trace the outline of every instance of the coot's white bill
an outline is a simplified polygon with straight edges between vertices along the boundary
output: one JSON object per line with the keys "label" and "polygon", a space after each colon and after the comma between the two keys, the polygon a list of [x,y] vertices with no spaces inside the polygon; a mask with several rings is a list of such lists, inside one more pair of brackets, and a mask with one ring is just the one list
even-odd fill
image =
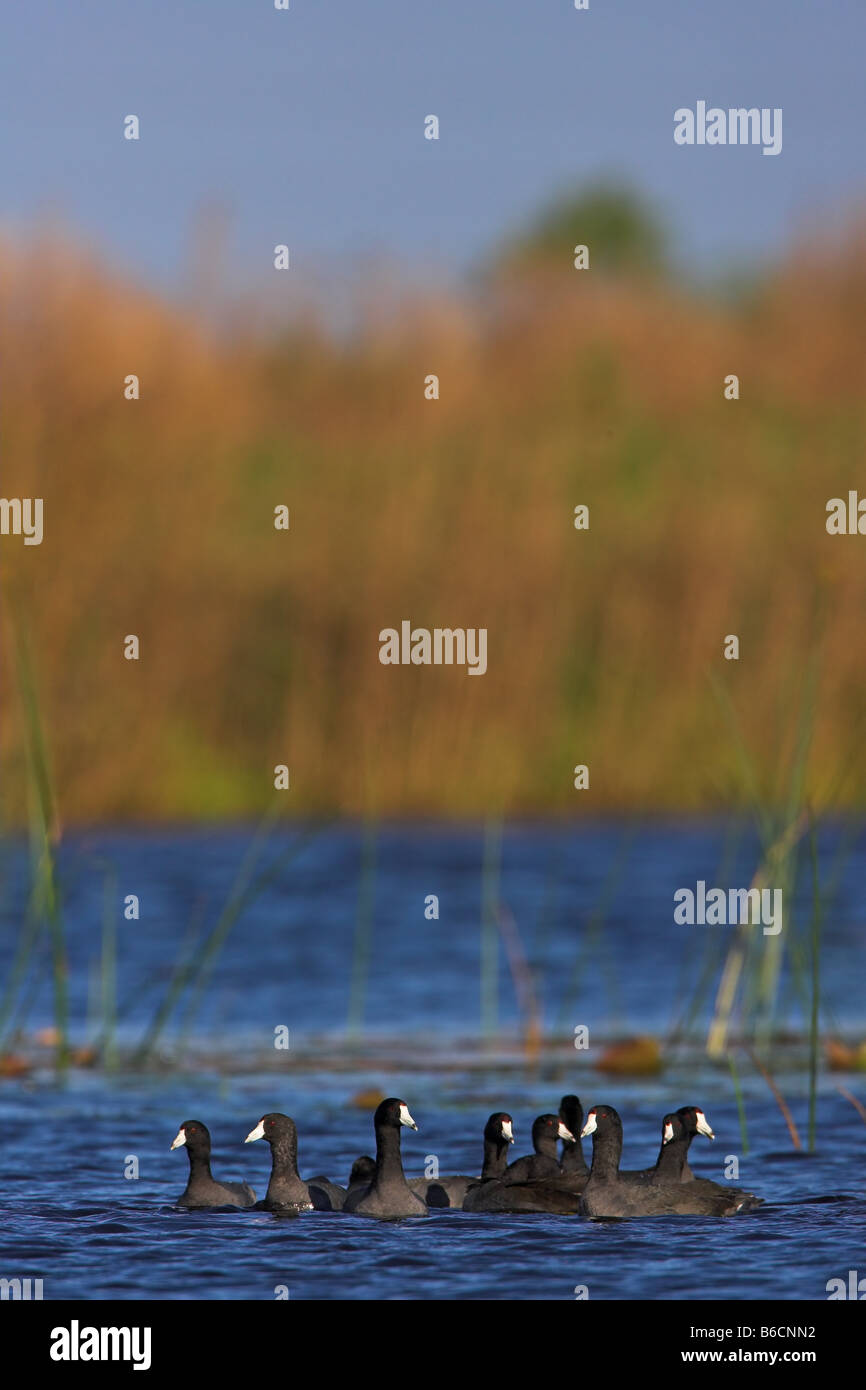
{"label": "coot's white bill", "polygon": [[245,1143],[255,1141],[264,1138],[264,1126],[263,1121],[260,1121],[258,1125],[247,1135],[244,1141]]}
{"label": "coot's white bill", "polygon": [[672,1141],[674,1137],[673,1125],[669,1122],[665,1124],[663,1131],[663,1144],[666,1144]]}
{"label": "coot's white bill", "polygon": [[181,1128],[170,1147],[170,1151],[186,1144],[186,1136],[185,1131]]}
{"label": "coot's white bill", "polygon": [[561,1120],[558,1127],[558,1137],[561,1139],[574,1141],[574,1136],[570,1130],[566,1127]]}
{"label": "coot's white bill", "polygon": [[696,1110],[697,1122],[697,1132],[712,1140],[715,1136],[702,1110]]}
{"label": "coot's white bill", "polygon": [[401,1124],[412,1128],[412,1129],[417,1131],[418,1128],[409,1111],[407,1106],[405,1104],[401,1104],[400,1109],[400,1120]]}
{"label": "coot's white bill", "polygon": [[501,1124],[501,1128],[503,1137],[507,1138],[510,1143],[514,1143],[514,1139],[512,1125],[512,1121],[507,1121]]}
{"label": "coot's white bill", "polygon": [[592,1133],[597,1129],[597,1125],[595,1112],[593,1109],[589,1114],[580,1135],[581,1138],[585,1137]]}

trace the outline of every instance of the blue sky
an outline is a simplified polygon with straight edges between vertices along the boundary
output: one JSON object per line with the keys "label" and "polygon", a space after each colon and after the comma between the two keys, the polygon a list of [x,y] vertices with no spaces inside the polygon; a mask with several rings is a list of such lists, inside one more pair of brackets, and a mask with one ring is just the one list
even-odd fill
{"label": "blue sky", "polygon": [[[415,276],[460,274],[558,191],[601,176],[614,177],[648,194],[673,229],[684,264],[708,271],[775,254],[800,228],[821,226],[862,195],[866,181],[866,85],[862,76],[866,15],[864,0],[595,0],[584,14],[567,0],[292,0],[289,13],[275,12],[272,0],[20,0],[4,7],[0,26],[0,226],[30,226],[39,216],[57,215],[120,263],[161,286],[182,285],[197,210],[218,203],[230,216],[228,273],[242,283],[269,267],[274,243],[288,242],[295,267],[331,265],[339,274],[371,253],[394,255]],[[757,148],[680,148],[673,142],[673,111],[700,99],[722,106],[783,107],[785,144],[778,158],[765,158]],[[122,140],[122,119],[129,112],[141,118],[141,141]],[[442,121],[439,143],[423,139],[423,119],[432,112]]]}

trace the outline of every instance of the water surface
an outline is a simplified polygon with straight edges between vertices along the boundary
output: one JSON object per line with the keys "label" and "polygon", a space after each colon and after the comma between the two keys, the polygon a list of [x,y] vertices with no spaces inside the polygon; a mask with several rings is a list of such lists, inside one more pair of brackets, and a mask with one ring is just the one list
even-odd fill
{"label": "water surface", "polygon": [[[231,930],[196,1009],[173,1017],[144,1073],[129,1070],[129,1055],[158,1008],[183,946],[216,922],[251,844],[248,830],[95,834],[69,839],[62,850],[72,1034],[76,1045],[97,1037],[106,872],[118,898],[138,894],[142,917],[129,923],[117,910],[118,1072],[75,1069],[61,1083],[33,1033],[52,1022],[50,952],[41,941],[28,968],[20,1050],[34,1063],[29,1076],[0,1082],[0,1276],[43,1279],[45,1298],[272,1299],[284,1288],[291,1299],[571,1299],[579,1285],[594,1299],[823,1299],[828,1282],[864,1265],[864,1124],[836,1083],[866,1099],[862,1078],[821,1073],[816,1155],[798,1156],[767,1085],[739,1055],[750,1150],[745,1153],[729,1069],[706,1061],[700,1047],[726,940],[709,929],[674,926],[672,893],[701,879],[719,884],[727,837],[723,827],[662,824],[624,832],[620,825],[510,830],[504,837],[500,888],[533,975],[544,1029],[561,1042],[529,1066],[521,1050],[520,1003],[503,946],[492,995],[496,1038],[481,1036],[481,833],[428,827],[382,832],[367,887],[372,905],[368,939],[358,935],[363,836],[352,826],[323,831],[256,896]],[[186,1155],[168,1148],[182,1120],[200,1118],[212,1129],[216,1176],[247,1179],[264,1195],[269,1155],[264,1144],[243,1146],[243,1137],[267,1109],[291,1113],[299,1126],[301,1171],[345,1181],[352,1159],[373,1147],[370,1107],[350,1103],[366,1087],[405,1098],[421,1130],[402,1135],[406,1172],[419,1176],[432,1155],[443,1173],[478,1171],[482,1123],[493,1109],[514,1114],[518,1153],[528,1151],[531,1120],[569,1091],[618,1106],[625,1122],[625,1167],[643,1166],[655,1159],[661,1115],[685,1103],[705,1107],[718,1139],[693,1145],[695,1171],[721,1181],[729,1157],[740,1162],[739,1180],[767,1199],[760,1211],[721,1222],[682,1218],[593,1224],[576,1218],[481,1216],[448,1211],[394,1225],[318,1212],[288,1222],[257,1212],[187,1213],[171,1206],[186,1184]],[[824,923],[822,990],[824,1028],[856,1034],[865,1024],[859,963],[864,926],[862,837],[837,827],[820,842],[822,879],[843,868]],[[606,1040],[632,1030],[667,1038],[709,967],[712,987],[699,998],[686,1050],[669,1049],[663,1074],[642,1079],[612,1079],[596,1066]],[[10,966],[26,901],[24,850],[6,849],[0,963]],[[808,981],[794,962],[781,977],[777,1020],[799,1037],[808,1011]],[[808,1089],[801,1056],[781,1050],[780,1082],[805,1137]],[[734,846],[725,884],[749,886],[757,848],[747,837]],[[590,1051],[575,1052],[569,1041],[576,1023],[590,1028]],[[280,831],[262,865],[289,849],[294,835]],[[349,1048],[345,1030],[353,998],[361,1034]],[[274,1029],[289,1028],[289,1050],[274,1049]],[[424,918],[425,899],[439,896],[439,920]],[[808,913],[808,881],[798,911]],[[135,1157],[139,1177],[125,1178]]]}

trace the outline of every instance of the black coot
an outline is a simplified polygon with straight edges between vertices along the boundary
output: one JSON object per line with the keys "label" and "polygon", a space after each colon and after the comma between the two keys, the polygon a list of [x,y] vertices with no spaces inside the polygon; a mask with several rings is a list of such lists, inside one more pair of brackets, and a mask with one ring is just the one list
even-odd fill
{"label": "black coot", "polygon": [[686,1130],[686,1146],[682,1174],[682,1181],[694,1181],[694,1175],[688,1163],[688,1150],[695,1135],[700,1134],[712,1141],[715,1136],[702,1109],[691,1106],[679,1107],[676,1114]]}
{"label": "black coot", "polygon": [[[579,1187],[587,1178],[575,1173],[519,1182],[503,1180],[506,1176],[505,1162],[506,1144],[500,1140],[500,1148],[495,1154],[495,1164],[486,1165],[488,1172],[486,1178],[468,1189],[463,1204],[464,1211],[494,1213],[538,1213],[569,1214],[577,1211],[579,1202]],[[495,1140],[496,1132],[491,1127],[500,1116],[491,1116],[485,1135],[485,1158],[488,1151],[487,1140]]]}
{"label": "black coot", "polygon": [[394,1219],[427,1215],[428,1209],[426,1203],[410,1189],[403,1172],[400,1150],[400,1130],[403,1125],[418,1130],[404,1101],[392,1097],[383,1101],[375,1111],[374,1126],[376,1137],[376,1164],[372,1182],[366,1187],[359,1185],[347,1195],[343,1210],[354,1214],[382,1219]]}
{"label": "black coot", "polygon": [[308,1184],[314,1207],[318,1210],[342,1211],[347,1197],[351,1191],[369,1187],[375,1174],[375,1160],[366,1154],[356,1159],[353,1163],[347,1187],[343,1187],[320,1175],[309,1179]]}
{"label": "black coot", "polygon": [[581,1193],[576,1187],[577,1175],[572,1174],[567,1178],[534,1180],[521,1183],[494,1181],[476,1185],[468,1190],[463,1206],[464,1211],[506,1214],[519,1213],[576,1214],[580,1208]]}
{"label": "black coot", "polygon": [[695,1107],[682,1107],[675,1113],[685,1126],[685,1134],[679,1138],[673,1150],[667,1149],[664,1134],[664,1124],[661,1144],[655,1165],[641,1170],[620,1170],[620,1179],[653,1178],[661,1170],[667,1175],[674,1171],[674,1165],[682,1158],[680,1181],[690,1182],[694,1180],[694,1175],[688,1164],[687,1156],[689,1147],[695,1135],[700,1133],[712,1140],[715,1136],[707,1121],[703,1111]]}
{"label": "black coot", "polygon": [[200,1121],[190,1121],[183,1123],[169,1149],[186,1146],[189,1160],[189,1175],[186,1189],[178,1200],[178,1205],[190,1208],[211,1208],[228,1206],[246,1208],[255,1205],[255,1191],[245,1183],[222,1183],[213,1178],[210,1167],[211,1139],[207,1127]]}
{"label": "black coot", "polygon": [[468,1190],[479,1183],[502,1177],[505,1170],[508,1146],[513,1142],[512,1117],[504,1112],[496,1112],[488,1118],[483,1135],[483,1158],[480,1178],[471,1176],[456,1175],[431,1179],[409,1179],[410,1188],[424,1199],[429,1207],[465,1209],[464,1203]]}
{"label": "black coot", "polygon": [[371,1184],[375,1175],[376,1165],[375,1159],[369,1155],[361,1155],[353,1162],[348,1185],[349,1189],[360,1186],[366,1187]]}
{"label": "black coot", "polygon": [[585,1160],[580,1135],[584,1120],[584,1112],[579,1098],[575,1095],[562,1096],[559,1109],[559,1117],[573,1137],[569,1139],[562,1139],[561,1171],[564,1175],[571,1174],[586,1176],[589,1170]]}
{"label": "black coot", "polygon": [[342,1211],[348,1191],[341,1185],[333,1182],[323,1175],[317,1175],[307,1180],[313,1205],[316,1210],[329,1211]]}
{"label": "black coot", "polygon": [[299,1176],[297,1165],[297,1131],[294,1121],[286,1114],[271,1112],[262,1117],[257,1126],[246,1136],[245,1144],[262,1139],[270,1145],[272,1161],[271,1174],[265,1198],[259,1205],[262,1209],[295,1213],[313,1210],[313,1201],[309,1187]]}
{"label": "black coot", "polygon": [[627,1218],[672,1215],[730,1215],[753,1204],[748,1195],[724,1190],[707,1190],[702,1182],[683,1183],[679,1174],[674,1181],[656,1183],[642,1174],[628,1179],[618,1173],[622,1147],[622,1125],[619,1115],[611,1106],[592,1106],[582,1132],[582,1137],[593,1136],[593,1158],[590,1176],[581,1198],[580,1210],[585,1216]]}
{"label": "black coot", "polygon": [[557,1139],[570,1140],[575,1138],[557,1115],[544,1114],[535,1120],[532,1127],[532,1140],[535,1153],[523,1157],[508,1165],[504,1177],[505,1183],[518,1183],[545,1178],[559,1178],[561,1174],[557,1152]]}
{"label": "black coot", "polygon": [[749,1210],[761,1204],[763,1199],[743,1189],[716,1183],[709,1180],[692,1177],[688,1180],[684,1178],[684,1169],[689,1145],[693,1136],[688,1125],[681,1117],[681,1112],[667,1114],[663,1120],[661,1149],[657,1163],[651,1174],[651,1182],[655,1185],[685,1183],[687,1194],[724,1196],[731,1199],[736,1198],[742,1199],[739,1210]]}

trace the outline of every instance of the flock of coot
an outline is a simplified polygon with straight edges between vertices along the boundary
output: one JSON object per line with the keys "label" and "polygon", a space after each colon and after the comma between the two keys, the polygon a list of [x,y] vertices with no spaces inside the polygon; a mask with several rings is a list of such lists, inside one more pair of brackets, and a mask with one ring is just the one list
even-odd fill
{"label": "flock of coot", "polygon": [[[271,1147],[272,1165],[266,1196],[260,1203],[249,1184],[217,1182],[210,1170],[211,1137],[200,1121],[185,1121],[170,1148],[187,1147],[190,1177],[178,1204],[187,1208],[254,1207],[288,1217],[312,1210],[338,1211],[385,1220],[427,1216],[429,1208],[451,1207],[471,1212],[579,1214],[593,1218],[693,1215],[725,1216],[757,1207],[763,1199],[742,1189],[695,1177],[688,1164],[688,1149],[695,1135],[715,1137],[703,1111],[690,1105],[664,1116],[660,1151],[655,1165],[643,1170],[621,1171],[622,1122],[613,1107],[596,1104],[585,1117],[578,1096],[564,1096],[558,1113],[539,1116],[532,1127],[533,1153],[508,1164],[507,1155],[514,1138],[511,1115],[501,1111],[490,1115],[484,1130],[481,1176],[460,1175],[406,1180],[399,1147],[401,1126],[418,1129],[404,1101],[394,1098],[384,1099],[375,1112],[376,1157],[363,1156],[354,1161],[347,1188],[319,1176],[304,1180],[298,1174],[297,1131],[292,1118],[280,1113],[266,1113],[244,1141],[265,1140]],[[591,1134],[593,1143],[592,1165],[587,1169],[581,1140]]]}

